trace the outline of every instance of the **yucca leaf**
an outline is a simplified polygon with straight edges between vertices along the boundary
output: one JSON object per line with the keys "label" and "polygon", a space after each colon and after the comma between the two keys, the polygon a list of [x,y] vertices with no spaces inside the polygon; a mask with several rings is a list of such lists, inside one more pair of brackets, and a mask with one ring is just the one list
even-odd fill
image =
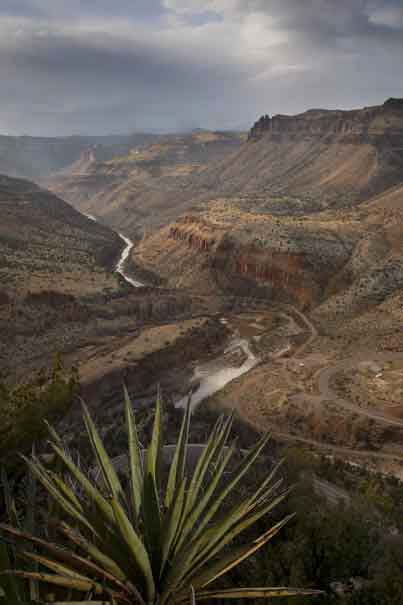
{"label": "yucca leaf", "polygon": [[10,522],[18,526],[20,525],[19,519],[16,508],[15,503],[13,496],[13,491],[8,478],[7,473],[4,468],[1,468],[1,472],[0,476],[1,480],[1,484],[3,488],[3,492],[5,507],[5,511]]}
{"label": "yucca leaf", "polygon": [[229,511],[224,516],[219,522],[202,532],[196,542],[199,548],[194,550],[199,552],[195,555],[198,560],[217,544],[219,545],[219,550],[225,546],[229,540],[226,538],[232,534],[227,533],[231,530],[234,537],[243,531],[247,527],[280,503],[286,496],[289,492],[284,493],[277,498],[268,502],[269,495],[273,495],[281,484],[283,480],[279,480],[278,482],[269,488],[253,506],[250,505],[250,501],[247,499],[240,504],[235,506]]}
{"label": "yucca leaf", "polygon": [[82,402],[83,414],[84,420],[91,445],[98,463],[101,469],[105,483],[112,495],[123,503],[125,500],[125,496],[121,484],[114,467],[108,455],[87,407],[84,402]]}
{"label": "yucca leaf", "polygon": [[48,432],[52,440],[60,446],[63,447],[63,441],[62,439],[53,426],[46,420],[44,420],[45,425]]}
{"label": "yucca leaf", "polygon": [[20,605],[23,595],[22,587],[19,586],[14,576],[4,575],[4,571],[11,569],[11,564],[8,549],[5,543],[0,542],[0,591],[2,591],[4,596],[7,600],[4,605]]}
{"label": "yucca leaf", "polygon": [[183,481],[186,463],[186,458],[189,432],[191,409],[191,397],[189,397],[183,419],[174,457],[171,464],[166,491],[165,502],[165,506],[169,508],[175,496],[176,491],[179,485],[181,485]]}
{"label": "yucca leaf", "polygon": [[[32,472],[28,472],[26,488],[26,501],[30,503],[28,507],[27,507],[24,524],[24,529],[29,533],[33,533],[35,530],[35,517],[37,493],[37,479]],[[29,585],[29,589],[30,599],[32,602],[39,601],[39,587],[37,582],[33,580],[30,580]],[[33,459],[35,456],[35,445],[32,446],[31,455]],[[35,563],[29,569],[32,571],[37,571],[37,567]]]}
{"label": "yucca leaf", "polygon": [[[234,489],[239,483],[249,469],[256,460],[266,445],[270,437],[269,435],[265,435],[249,453],[243,461],[234,472],[234,477],[222,490],[220,494],[215,497],[214,501],[193,536],[194,539],[200,535],[209,522],[217,512],[226,498]],[[214,478],[212,480],[213,483]]]}
{"label": "yucca leaf", "polygon": [[217,464],[222,460],[225,446],[230,433],[233,421],[233,414],[231,414],[224,423],[224,417],[220,417],[216,425],[217,432],[213,431],[195,469],[188,493],[186,504],[185,513],[183,516],[183,525],[180,529],[180,536],[175,547],[176,553],[188,539],[189,535],[193,528],[192,524],[186,522],[196,504],[196,501],[204,485],[205,477],[208,471],[212,467],[217,468]]}
{"label": "yucca leaf", "polygon": [[30,580],[30,579],[45,583],[47,583],[82,592],[94,591],[97,594],[101,594],[105,591],[102,586],[89,580],[83,580],[61,576],[54,574],[48,574],[37,572],[16,571],[12,570],[3,573],[7,575],[12,575],[16,577],[19,577]]}
{"label": "yucca leaf", "polygon": [[[35,529],[35,512],[36,508],[37,488],[37,481],[35,475],[29,471],[27,479],[26,499],[30,504],[26,512],[26,516],[24,525],[24,529],[29,533],[34,533]],[[33,445],[31,455],[33,459],[35,456],[35,448]]]}
{"label": "yucca leaf", "polygon": [[162,554],[160,570],[160,578],[162,577],[166,563],[170,554],[170,551],[178,530],[183,512],[185,500],[186,478],[184,478],[176,493],[176,496],[171,508],[168,512],[166,518],[166,525],[163,530],[162,535]]}
{"label": "yucca leaf", "polygon": [[[169,589],[173,586],[177,585],[178,581],[188,573],[190,564],[201,546],[196,542],[191,541],[189,545],[185,549],[176,551],[175,556],[172,561],[171,568],[168,573],[164,582],[164,587]],[[199,504],[187,518],[185,524],[180,531],[189,533],[194,527],[197,522],[199,517],[208,505],[225,469],[229,462],[233,454],[233,448],[229,448],[227,453],[213,477],[205,492],[204,496]]]}
{"label": "yucca leaf", "polygon": [[58,525],[59,531],[89,556],[97,562],[105,571],[123,582],[127,580],[127,576],[126,575],[113,559],[101,551],[91,542],[64,522],[63,522]]}
{"label": "yucca leaf", "polygon": [[[67,526],[64,527],[64,535],[91,557],[103,567],[101,567],[88,558],[84,558],[70,551],[65,548],[61,548],[55,544],[6,525],[0,523],[0,530],[17,540],[27,541],[48,552],[57,559],[64,561],[74,567],[75,566],[99,577],[103,580],[108,580],[123,589],[126,589],[127,576],[118,568],[114,562],[110,560],[93,546],[87,547],[88,541],[77,534]],[[71,538],[74,533],[74,540]]]}
{"label": "yucca leaf", "polygon": [[306,596],[319,596],[323,594],[324,591],[286,588],[280,587],[273,588],[255,588],[216,590],[200,592],[196,593],[196,600],[223,599],[251,599],[260,598],[269,599],[283,597],[293,597],[297,596],[301,597]]}
{"label": "yucca leaf", "polygon": [[161,396],[159,390],[158,392],[154,422],[151,441],[146,454],[146,465],[143,482],[143,506],[142,510],[144,519],[144,535],[145,541],[150,557],[153,572],[158,576],[158,571],[161,559],[161,543],[160,539],[161,533],[160,487],[162,459],[162,430],[163,416]]}
{"label": "yucca leaf", "polygon": [[[96,510],[95,512],[88,508],[85,511],[85,515],[78,515],[76,510],[76,518],[80,521],[84,517],[86,527],[101,541],[104,546],[106,553],[122,567],[122,563],[125,559],[125,552],[122,551],[121,544],[117,536],[116,520],[110,504],[64,451],[54,444],[51,444],[55,452],[82,487],[87,495],[91,505],[95,506]],[[50,492],[55,487],[52,485],[48,488]]]}
{"label": "yucca leaf", "polygon": [[64,512],[81,523],[85,527],[90,530],[95,532],[94,528],[93,528],[80,510],[76,508],[72,502],[66,499],[64,495],[58,490],[51,480],[47,472],[38,460],[32,460],[24,458],[31,472],[45,488],[48,492],[57,502],[64,511]]}
{"label": "yucca leaf", "polygon": [[163,418],[162,402],[159,390],[158,392],[153,429],[151,442],[147,450],[146,461],[146,470],[145,474],[151,476],[155,487],[156,496],[158,497],[160,485],[161,465],[162,440]]}
{"label": "yucca leaf", "polygon": [[[97,562],[97,564],[105,568],[106,571],[120,580],[126,585],[130,585],[134,582],[138,582],[138,571],[134,567],[130,560],[131,554],[125,543],[121,538],[119,528],[116,527],[118,534],[107,534],[103,540],[99,547],[85,538],[80,534],[63,522],[58,525],[59,531]],[[132,592],[136,592],[135,588]]]}
{"label": "yucca leaf", "polygon": [[[226,573],[231,569],[253,554],[276,535],[294,516],[291,514],[276,524],[250,544],[241,547],[232,554],[221,556],[218,564],[214,562],[217,556],[231,540],[226,540],[225,544],[216,544],[216,548],[211,552],[195,567],[191,571],[189,578],[197,588],[206,586]],[[212,565],[208,565],[209,560],[213,560]],[[187,581],[188,577],[183,579]]]}
{"label": "yucca leaf", "polygon": [[202,490],[206,474],[211,465],[216,462],[221,457],[232,427],[233,421],[233,414],[231,414],[225,422],[223,417],[219,418],[216,425],[217,431],[213,430],[210,438],[199,460],[192,478],[189,490],[188,502],[186,512],[190,511],[194,505],[201,490]]}
{"label": "yucca leaf", "polygon": [[[270,473],[254,493],[250,499],[249,504],[252,507],[262,496],[265,492],[266,488],[271,484],[274,478],[284,463],[285,459],[281,459],[272,469]],[[272,486],[269,491],[273,491],[276,487]]]}
{"label": "yucca leaf", "polygon": [[67,566],[54,560],[31,552],[23,551],[22,556],[35,562],[59,575],[78,579],[92,581],[90,578],[88,578]]}
{"label": "yucca leaf", "polygon": [[154,575],[158,578],[161,562],[161,519],[159,497],[156,488],[154,479],[148,472],[144,478],[143,491],[143,528],[145,545],[149,555]]}
{"label": "yucca leaf", "polygon": [[71,600],[67,601],[54,601],[50,604],[53,605],[117,605],[117,601],[111,600],[112,601],[108,601],[102,600],[103,601],[96,600],[74,601],[69,601]]}
{"label": "yucca leaf", "polygon": [[[210,540],[205,540],[206,544],[199,552],[192,562],[193,569],[191,573],[194,573],[195,569],[199,569],[209,560],[222,551],[224,547],[235,539],[239,535],[255,523],[261,518],[267,514],[275,507],[286,497],[287,493],[284,493],[273,501],[261,507],[252,514],[240,519],[236,524],[232,524],[231,519],[223,524],[216,532],[213,527],[209,532]],[[295,515],[288,515],[285,520],[274,526],[276,532],[286,523]]]}
{"label": "yucca leaf", "polygon": [[[233,568],[240,564],[245,559],[252,555],[269,541],[286,523],[289,519],[284,520],[260,536],[251,543],[230,549],[227,553],[216,558],[192,577],[192,584],[196,590],[206,587],[220,577],[224,575]],[[185,590],[179,594],[185,595]],[[184,583],[186,587],[186,579]]]}
{"label": "yucca leaf", "polygon": [[[221,480],[225,470],[229,463],[231,458],[235,451],[235,444],[230,448],[228,448],[226,455],[222,459],[212,476],[208,485],[207,485],[203,495],[199,501],[190,512],[186,508],[183,524],[181,528],[181,535],[174,552],[177,553],[185,542],[188,542],[191,534],[193,539],[194,528],[196,527],[204,511],[208,508],[213,495],[217,488]],[[204,518],[202,522],[204,525]]]}
{"label": "yucca leaf", "polygon": [[124,384],[125,413],[128,436],[130,473],[131,495],[134,519],[137,519],[140,513],[142,500],[143,484],[142,461],[140,444],[133,410],[128,391]]}
{"label": "yucca leaf", "polygon": [[53,471],[48,471],[49,478],[53,483],[59,490],[64,497],[82,514],[85,512],[83,507],[80,501],[73,490],[58,474]]}
{"label": "yucca leaf", "polygon": [[78,482],[84,490],[90,500],[96,507],[108,523],[114,524],[114,517],[113,512],[109,503],[100,492],[78,467],[73,461],[60,447],[53,443],[51,445],[58,457],[62,460],[64,464],[73,476]]}
{"label": "yucca leaf", "polygon": [[52,600],[51,605],[117,605],[118,601],[113,600],[109,601],[101,600],[103,601],[96,600],[74,601],[68,600],[70,601],[53,601]]}
{"label": "yucca leaf", "polygon": [[155,587],[151,564],[149,557],[144,545],[127,516],[123,508],[117,500],[112,497],[111,504],[121,536],[128,547],[130,551],[133,561],[142,573],[146,583],[149,602],[153,601],[155,594]]}
{"label": "yucca leaf", "polygon": [[[220,507],[228,494],[233,490],[250,467],[259,455],[269,439],[269,435],[265,435],[239,466],[234,477],[214,499],[203,518],[199,522],[196,531],[192,533],[191,542],[190,546],[184,549],[175,559],[171,572],[167,577],[167,586],[172,589],[172,585],[177,586],[180,581],[190,572],[195,562],[200,560],[207,547],[202,544],[209,541],[202,535],[207,525]],[[224,469],[220,468],[211,479],[204,498],[188,518],[184,530],[189,532],[211,499],[212,493],[212,487],[216,486],[220,479]]]}

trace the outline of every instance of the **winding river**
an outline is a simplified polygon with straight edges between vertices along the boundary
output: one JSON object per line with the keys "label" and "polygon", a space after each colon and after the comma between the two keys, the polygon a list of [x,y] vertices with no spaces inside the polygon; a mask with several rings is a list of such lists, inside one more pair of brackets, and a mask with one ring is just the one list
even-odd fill
{"label": "winding river", "polygon": [[[192,408],[195,408],[201,402],[223,389],[226,385],[248,372],[259,363],[259,358],[254,355],[248,340],[237,335],[231,342],[220,357],[199,365],[195,369],[190,383],[198,386],[193,389],[192,398]],[[130,277],[125,271],[125,264],[134,245],[133,241],[121,233],[118,234],[125,244],[125,246],[117,263],[115,269],[128,283],[137,288],[144,287],[143,283]],[[238,353],[242,356],[242,362],[236,365],[228,361],[225,356]],[[176,407],[185,407],[188,399],[188,395],[175,403]],[[97,222],[97,218],[93,215],[86,213],[82,213],[90,220]],[[226,319],[220,320],[224,323],[228,323]]]}
{"label": "winding river", "polygon": [[[143,283],[130,277],[125,271],[125,265],[127,260],[134,245],[133,241],[121,233],[119,231],[118,234],[125,244],[125,246],[117,263],[115,269],[115,271],[121,275],[128,283],[137,288],[145,286]],[[97,219],[93,214],[83,213],[87,218],[97,223]]]}
{"label": "winding river", "polygon": [[[193,409],[204,400],[218,392],[231,382],[253,369],[259,362],[259,358],[254,355],[249,343],[246,339],[235,338],[224,352],[223,356],[219,358],[197,366],[194,371],[191,383],[197,384],[197,388],[192,391],[191,405]],[[244,359],[242,363],[237,366],[231,365],[225,362],[225,356],[238,351],[243,354]],[[178,408],[187,406],[188,396],[185,396],[174,405]]]}

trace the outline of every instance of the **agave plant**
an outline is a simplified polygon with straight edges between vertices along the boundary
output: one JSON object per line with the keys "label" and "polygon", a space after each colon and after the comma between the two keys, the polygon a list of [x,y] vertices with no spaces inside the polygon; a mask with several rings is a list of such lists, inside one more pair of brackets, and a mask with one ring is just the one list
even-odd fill
{"label": "agave plant", "polygon": [[[31,578],[28,584],[21,578],[17,578],[10,575],[6,575],[1,573],[10,568],[11,565],[19,562],[18,551],[10,545],[0,542],[0,604],[9,605],[21,605],[21,603],[32,602],[39,599],[39,587],[37,582]],[[2,467],[0,474],[0,481],[5,507],[5,512],[6,516],[16,527],[29,532],[35,531],[35,510],[37,491],[37,482],[34,476],[28,472],[25,490],[25,499],[30,505],[24,518],[20,518],[18,514],[14,496],[14,484],[10,482],[6,472]],[[36,564],[31,562],[31,570],[36,570]],[[31,546],[27,544],[27,550]]]}
{"label": "agave plant", "polygon": [[234,539],[277,506],[287,496],[287,491],[280,491],[281,481],[275,478],[277,467],[261,482],[256,491],[234,505],[225,506],[229,497],[260,455],[269,440],[266,435],[245,456],[235,469],[229,465],[237,446],[227,446],[232,424],[232,417],[218,420],[191,474],[187,474],[187,461],[190,414],[190,403],[185,411],[175,452],[165,481],[162,476],[162,458],[164,453],[162,439],[163,410],[160,396],[157,401],[151,442],[144,456],[140,444],[133,411],[128,392],[124,388],[125,408],[128,438],[129,487],[125,490],[116,470],[108,455],[87,408],[83,405],[85,424],[95,457],[102,474],[102,482],[96,482],[77,465],[66,451],[59,436],[52,430],[51,448],[77,486],[74,490],[65,475],[46,468],[36,456],[26,460],[30,470],[53,498],[64,517],[57,524],[64,546],[5,525],[0,526],[2,533],[16,542],[35,545],[35,553],[26,549],[23,556],[37,564],[40,571],[16,570],[7,572],[15,576],[64,588],[72,595],[82,592],[86,603],[93,604],[95,599],[117,605],[164,605],[224,598],[244,598],[313,595],[315,591],[280,588],[213,589],[213,583],[263,546],[289,521],[290,516],[277,523],[251,542],[231,547]]}

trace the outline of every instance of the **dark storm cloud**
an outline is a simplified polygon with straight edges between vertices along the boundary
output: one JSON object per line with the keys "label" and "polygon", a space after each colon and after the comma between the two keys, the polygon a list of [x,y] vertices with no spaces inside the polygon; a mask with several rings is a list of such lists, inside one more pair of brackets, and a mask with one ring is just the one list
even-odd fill
{"label": "dark storm cloud", "polygon": [[201,126],[220,128],[249,124],[259,113],[295,112],[313,106],[344,107],[382,102],[387,96],[403,96],[403,86],[400,76],[403,47],[403,10],[400,0],[306,0],[120,0],[113,3],[107,0],[3,0],[0,7],[0,76],[1,80],[0,131],[52,134],[77,132],[98,133],[139,129],[174,129]]}
{"label": "dark storm cloud", "polygon": [[144,16],[149,17],[158,17],[163,11],[160,0],[118,0],[114,2],[106,0],[2,0],[0,7],[0,15],[19,16],[31,17],[38,16],[50,18],[81,18],[87,15],[96,17],[109,16],[115,17],[120,16],[129,19],[137,19]]}

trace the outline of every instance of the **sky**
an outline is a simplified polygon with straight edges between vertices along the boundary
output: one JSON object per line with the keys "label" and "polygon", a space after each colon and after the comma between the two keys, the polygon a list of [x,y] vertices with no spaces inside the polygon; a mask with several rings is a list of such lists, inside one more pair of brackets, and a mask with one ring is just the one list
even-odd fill
{"label": "sky", "polygon": [[383,103],[389,97],[403,97],[403,0],[0,0],[0,133],[50,136],[80,134],[130,133],[136,131],[181,131],[195,128],[228,129],[247,129],[262,114],[297,113],[310,108],[351,108]]}

